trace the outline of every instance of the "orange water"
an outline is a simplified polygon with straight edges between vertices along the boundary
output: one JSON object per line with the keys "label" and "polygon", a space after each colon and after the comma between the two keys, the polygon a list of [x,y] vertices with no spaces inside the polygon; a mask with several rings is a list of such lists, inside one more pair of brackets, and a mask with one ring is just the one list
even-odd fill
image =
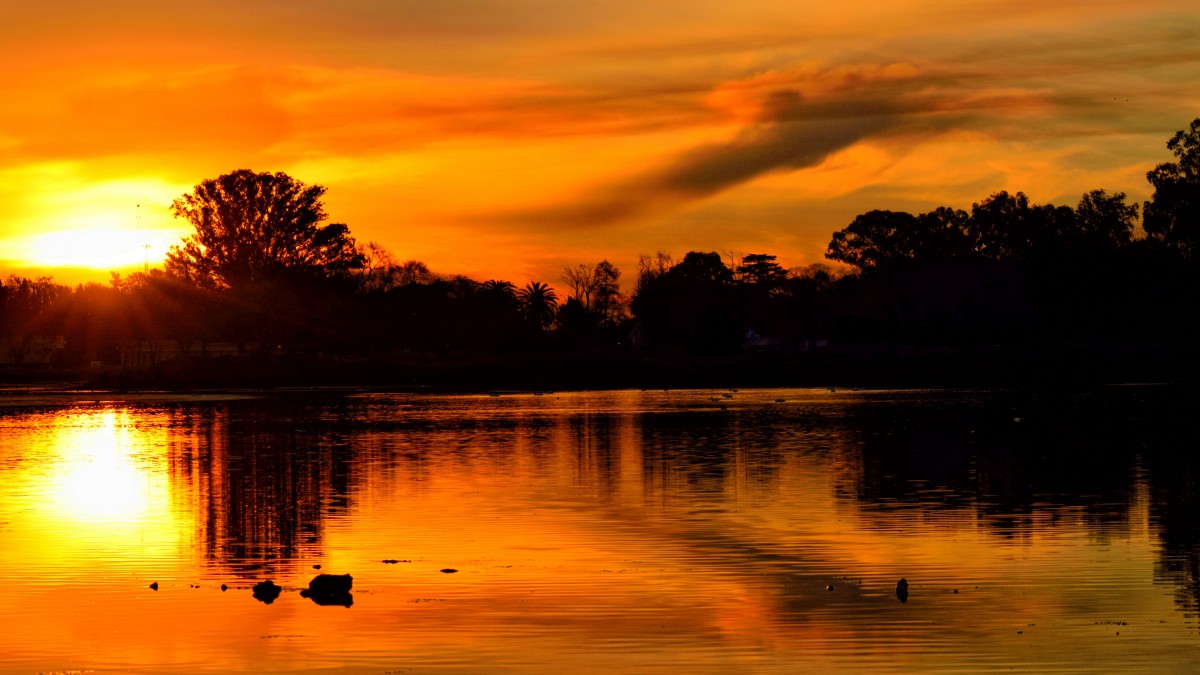
{"label": "orange water", "polygon": [[[190,673],[199,672],[831,672],[1189,671],[1200,663],[1200,518],[1191,448],[1195,427],[1162,407],[1180,394],[1151,387],[1066,394],[799,390],[610,392],[445,396],[302,393],[230,400],[149,397],[10,405],[0,413],[0,672]],[[352,607],[319,606],[300,596],[316,567],[354,578]],[[267,578],[285,588],[269,606],[252,598],[250,586]],[[895,595],[900,577],[910,585],[906,604]]]}

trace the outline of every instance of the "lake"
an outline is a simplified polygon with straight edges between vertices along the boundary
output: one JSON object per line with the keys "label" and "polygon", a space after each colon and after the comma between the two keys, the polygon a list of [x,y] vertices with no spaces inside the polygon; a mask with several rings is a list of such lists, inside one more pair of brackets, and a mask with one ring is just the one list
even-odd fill
{"label": "lake", "polygon": [[[449,672],[1036,672],[1194,671],[1200,661],[1200,407],[1192,389],[1147,385],[1052,391],[673,390],[459,395],[301,391],[235,396],[8,393],[0,399],[0,673]],[[353,575],[351,606],[320,605],[298,593],[319,573]],[[282,588],[270,604],[256,599],[251,588],[268,579]]]}

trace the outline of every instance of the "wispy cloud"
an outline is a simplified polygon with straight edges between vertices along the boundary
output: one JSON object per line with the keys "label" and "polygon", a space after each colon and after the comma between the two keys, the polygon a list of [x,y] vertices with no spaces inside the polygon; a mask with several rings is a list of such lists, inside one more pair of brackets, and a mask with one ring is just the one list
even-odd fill
{"label": "wispy cloud", "polygon": [[666,166],[604,188],[576,203],[537,212],[517,215],[515,219],[552,226],[572,227],[605,225],[676,207],[690,201],[704,198],[773,171],[813,166],[832,153],[891,126],[896,122],[896,113],[885,100],[853,100],[805,102],[799,92],[779,91],[771,95],[760,116],[730,141],[711,144],[691,149]]}
{"label": "wispy cloud", "polygon": [[[136,179],[135,203],[238,167],[287,171],[330,188],[329,207],[357,233],[441,268],[498,277],[515,261],[701,245],[719,249],[752,232],[756,242],[805,241],[781,256],[819,258],[829,233],[863,210],[978,199],[994,189],[1046,190],[1045,200],[1095,187],[1132,192],[1144,184],[1144,169],[1165,158],[1164,140],[1200,113],[1200,24],[1190,0],[993,0],[965,4],[936,0],[886,0],[838,5],[753,0],[680,0],[573,3],[556,0],[346,0],[234,1],[66,0],[53,3],[8,3],[1,24],[0,176],[14,176],[0,191],[0,236],[61,226],[79,214],[62,206],[64,192],[95,197],[88,187]],[[80,183],[69,187],[30,168],[65,166]],[[150,190],[142,176],[173,187]]]}

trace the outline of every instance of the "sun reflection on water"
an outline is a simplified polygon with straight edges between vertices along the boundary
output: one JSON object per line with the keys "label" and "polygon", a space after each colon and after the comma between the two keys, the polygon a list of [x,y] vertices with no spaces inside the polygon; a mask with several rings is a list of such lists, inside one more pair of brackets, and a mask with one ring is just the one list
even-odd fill
{"label": "sun reflection on water", "polygon": [[116,408],[75,408],[29,418],[24,425],[3,428],[6,439],[17,447],[39,446],[40,461],[25,463],[9,473],[0,492],[15,510],[9,525],[18,535],[7,553],[27,559],[41,559],[52,565],[64,565],[96,551],[109,552],[95,564],[127,558],[152,559],[178,552],[185,529],[173,504],[167,463],[167,428],[156,412]]}
{"label": "sun reflection on water", "polygon": [[133,522],[142,520],[157,507],[162,507],[169,502],[165,476],[146,455],[152,448],[152,439],[137,430],[129,413],[109,410],[98,413],[57,419],[53,435],[55,447],[60,457],[60,468],[53,477],[47,506],[62,516],[89,523]]}

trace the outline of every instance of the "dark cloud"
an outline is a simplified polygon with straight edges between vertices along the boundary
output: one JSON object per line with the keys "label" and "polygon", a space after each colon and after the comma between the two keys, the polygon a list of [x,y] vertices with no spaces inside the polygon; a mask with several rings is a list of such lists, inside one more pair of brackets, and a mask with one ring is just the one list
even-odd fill
{"label": "dark cloud", "polygon": [[796,91],[777,91],[770,95],[761,116],[729,142],[702,146],[686,152],[667,166],[601,190],[598,194],[577,203],[514,216],[513,220],[535,225],[578,227],[606,225],[678,207],[690,201],[702,199],[769,173],[815,166],[832,154],[870,136],[878,134],[896,125],[900,113],[885,99],[853,98],[807,102]]}

